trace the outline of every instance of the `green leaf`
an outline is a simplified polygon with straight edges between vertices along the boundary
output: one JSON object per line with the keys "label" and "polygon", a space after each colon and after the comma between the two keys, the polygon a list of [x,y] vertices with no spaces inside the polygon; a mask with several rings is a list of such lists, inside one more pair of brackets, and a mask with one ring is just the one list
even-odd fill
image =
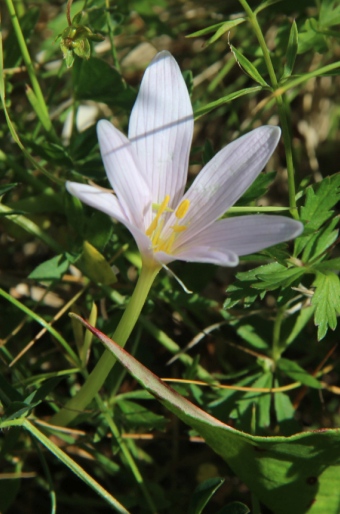
{"label": "green leaf", "polygon": [[320,12],[319,17],[320,23],[323,27],[327,27],[336,25],[340,24],[340,7],[336,1],[332,0],[323,0],[320,4]]}
{"label": "green leaf", "polygon": [[340,500],[340,491],[337,485],[340,479],[340,456],[338,450],[340,442],[340,431],[336,429],[323,429],[319,431],[305,432],[289,437],[276,436],[272,437],[253,436],[237,430],[223,423],[205,412],[180,395],[105,335],[76,315],[79,321],[103,342],[106,346],[137,381],[171,411],[200,434],[211,448],[225,460],[231,468],[259,499],[263,503],[276,514],[303,514],[313,505],[313,514],[337,514]]}
{"label": "green leaf", "polygon": [[251,202],[258,199],[264,195],[267,191],[274,179],[275,179],[276,173],[274,170],[273,172],[265,173],[260,174],[237,202],[235,205],[238,206],[242,206],[247,205]]}
{"label": "green leaf", "polygon": [[220,37],[226,32],[232,28],[244,22],[246,18],[234,18],[236,19],[225,22],[218,23],[205,28],[190,34],[186,36],[188,38],[199,37],[215,32],[214,36],[210,40],[210,45],[212,39],[215,38],[214,41]]}
{"label": "green leaf", "polygon": [[307,224],[308,229],[316,230],[324,223],[333,216],[334,212],[332,208],[336,205],[340,198],[340,173],[324,178],[321,182],[314,186],[309,186],[306,190],[306,194],[305,205],[301,209],[301,220]]}
{"label": "green leaf", "polygon": [[5,410],[4,414],[2,417],[2,421],[7,421],[17,419],[26,416],[38,403],[33,404],[24,402],[17,402],[15,401],[10,404]]}
{"label": "green leaf", "polygon": [[44,262],[36,267],[28,276],[28,278],[39,281],[44,280],[49,281],[60,280],[67,271],[69,266],[69,262],[66,257],[62,253]]}
{"label": "green leaf", "polygon": [[267,88],[271,86],[266,82],[253,64],[238,50],[232,45],[230,45],[231,52],[232,52],[237,62],[251,78],[262,86]]}
{"label": "green leaf", "polygon": [[340,257],[332,259],[319,263],[316,268],[320,271],[335,271],[333,272],[339,271],[340,267]]}
{"label": "green leaf", "polygon": [[92,57],[90,60],[77,60],[74,64],[73,69],[74,89],[77,100],[90,100],[107,103],[109,105],[113,105],[127,110],[131,110],[136,97],[135,91],[125,83],[122,77],[116,69],[112,67],[106,62]]}
{"label": "green leaf", "polygon": [[238,19],[228,21],[223,23],[216,31],[214,35],[205,43],[205,47],[210,45],[219,39],[223,35],[234,27],[246,21],[245,18],[236,18]]}
{"label": "green leaf", "polygon": [[256,423],[254,427],[261,429],[270,426],[270,416],[271,396],[270,389],[272,386],[273,377],[272,372],[265,372],[249,385],[252,388],[263,388],[268,389],[268,392],[249,391],[242,395],[241,399],[236,401],[236,407],[229,413],[230,418],[235,418],[239,428],[243,428],[243,423],[241,426],[239,418],[243,416],[247,410],[249,413],[255,404],[256,409],[255,416]]}
{"label": "green leaf", "polygon": [[[322,182],[314,186],[310,186],[306,190],[305,204],[301,209],[301,219],[304,223],[305,227],[304,234],[295,240],[294,251],[294,255],[298,255],[306,248],[305,258],[313,257],[314,245],[320,236],[317,233],[324,223],[334,216],[334,210],[332,209],[340,199],[340,174],[339,173],[330,177],[326,177]],[[322,235],[321,245],[326,248],[333,236],[326,231],[325,239]],[[331,221],[332,227],[333,229],[337,222]],[[317,246],[320,248],[320,241]]]}
{"label": "green leaf", "polygon": [[308,322],[313,314],[315,309],[314,306],[309,306],[301,309],[297,317],[294,325],[290,333],[286,339],[285,342],[285,348],[286,348],[296,339]]}
{"label": "green leaf", "polygon": [[286,393],[280,392],[275,392],[274,397],[274,403],[277,421],[280,423],[284,421],[289,421],[293,419],[295,414],[295,410],[289,397]]}
{"label": "green leaf", "polygon": [[12,183],[10,184],[5,184],[0,186],[0,196],[4,195],[4,194],[13,189],[19,184],[17,183]]}
{"label": "green leaf", "polygon": [[68,168],[73,167],[73,163],[70,157],[64,147],[55,143],[45,142],[41,142],[37,143],[33,141],[26,136],[20,138],[32,149],[33,153],[54,164],[59,164],[68,167]]}
{"label": "green leaf", "polygon": [[256,348],[262,350],[268,350],[268,343],[259,336],[255,331],[254,327],[250,324],[246,324],[237,328],[237,334],[251,345]]}
{"label": "green leaf", "polygon": [[192,498],[190,503],[189,510],[188,514],[201,514],[204,508],[214,494],[224,482],[224,479],[219,477],[216,477],[206,480],[198,486],[195,490]]}
{"label": "green leaf", "polygon": [[157,429],[158,430],[164,430],[167,421],[164,416],[158,415],[154,413],[148,409],[134,402],[130,401],[124,399],[117,402],[118,405],[123,415],[121,416],[123,423],[129,427],[147,430]]}
{"label": "green leaf", "polygon": [[100,251],[102,252],[105,248],[107,244],[110,240],[112,236],[114,226],[110,217],[103,213],[99,211],[94,211],[87,223],[85,231],[85,239],[88,241]]}
{"label": "green leaf", "polygon": [[87,241],[83,241],[83,251],[81,255],[77,260],[76,263],[93,282],[97,284],[100,283],[104,285],[111,285],[117,281],[116,276],[110,265],[102,254],[91,244]]}
{"label": "green leaf", "polygon": [[328,47],[325,37],[320,33],[315,30],[315,26],[318,23],[312,18],[308,18],[299,33],[298,54],[303,54],[311,50],[315,52],[323,53],[327,51]]}
{"label": "green leaf", "polygon": [[213,110],[214,109],[226,104],[235,99],[245,95],[261,91],[262,87],[258,86],[254,86],[256,87],[247,88],[234,92],[219,99],[213,102],[207,104],[200,108],[195,111],[194,115],[195,119],[197,119]]}
{"label": "green leaf", "polygon": [[301,267],[290,267],[288,268],[278,263],[272,263],[256,269],[256,278],[260,280],[260,282],[254,283],[253,286],[254,288],[262,290],[272,290],[276,289],[280,287],[288,287],[293,283],[299,280],[305,272],[305,269]]}
{"label": "green leaf", "polygon": [[292,379],[312,388],[321,389],[322,387],[319,381],[314,377],[304,370],[300,365],[295,362],[285,358],[281,358],[277,363],[277,367],[285,374]]}
{"label": "green leaf", "polygon": [[286,62],[284,68],[283,78],[287,78],[292,74],[293,70],[298,49],[298,31],[297,26],[295,20],[294,20],[291,27],[288,44],[286,55]]}
{"label": "green leaf", "polygon": [[315,280],[313,284],[316,288],[312,300],[312,305],[315,306],[315,312],[314,319],[315,323],[318,327],[318,339],[319,341],[326,335],[329,326],[334,331],[337,325],[337,316],[340,315],[340,283],[339,276],[331,272],[326,274],[318,272]]}
{"label": "green leaf", "polygon": [[325,252],[336,240],[338,236],[338,230],[332,230],[337,226],[339,222],[339,216],[335,216],[328,225],[318,230],[317,233],[311,236],[303,251],[301,259],[305,264],[309,262],[315,262],[319,256]]}

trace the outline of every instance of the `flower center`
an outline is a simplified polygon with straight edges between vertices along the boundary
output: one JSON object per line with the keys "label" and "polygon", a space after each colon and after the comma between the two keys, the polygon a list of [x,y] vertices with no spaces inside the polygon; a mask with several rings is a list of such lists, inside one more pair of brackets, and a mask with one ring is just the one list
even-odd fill
{"label": "flower center", "polygon": [[153,205],[153,208],[156,212],[156,214],[146,231],[146,235],[150,237],[153,249],[155,252],[162,251],[167,253],[171,253],[172,248],[178,234],[186,230],[187,226],[179,223],[185,216],[190,206],[190,201],[187,199],[183,200],[176,209],[175,214],[177,220],[174,225],[170,226],[171,232],[166,237],[162,236],[162,232],[165,220],[165,213],[174,211],[168,207],[170,196],[167,194],[163,201],[160,205]]}

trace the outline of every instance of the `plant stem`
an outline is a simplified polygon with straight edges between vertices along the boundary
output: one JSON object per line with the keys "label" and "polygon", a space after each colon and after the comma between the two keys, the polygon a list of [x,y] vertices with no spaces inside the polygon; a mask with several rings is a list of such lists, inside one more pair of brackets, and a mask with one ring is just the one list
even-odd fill
{"label": "plant stem", "polygon": [[43,117],[44,121],[44,126],[48,131],[54,140],[57,137],[55,133],[50,119],[49,114],[36,74],[35,69],[30,56],[21,28],[12,0],[6,0],[7,7],[12,20],[12,24],[14,29],[24,62],[25,62],[37,103],[40,105],[37,114],[39,118]]}
{"label": "plant stem", "polygon": [[[290,209],[291,214],[295,219],[299,218],[296,202],[295,173],[293,159],[293,152],[291,134],[288,119],[288,106],[282,94],[276,96],[276,100],[278,108],[285,148],[288,179],[288,189]],[[239,0],[248,17],[249,21],[252,26],[261,48],[272,86],[274,90],[277,90],[279,86],[275,72],[267,46],[260,26],[255,13],[251,9],[246,0]]]}
{"label": "plant stem", "polygon": [[[51,423],[55,425],[66,426],[79,414],[81,410],[85,409],[101,388],[115,363],[116,359],[110,351],[105,350],[100,359],[86,380],[83,386],[73,398],[67,402],[65,406],[51,419]],[[124,347],[126,342],[132,331],[138,319],[152,284],[160,268],[151,268],[143,266],[135,289],[128,305],[112,337],[115,342]]]}
{"label": "plant stem", "polygon": [[110,15],[109,8],[110,10],[110,0],[105,0],[106,12],[105,10],[106,21],[108,29],[112,55],[113,60],[113,64],[117,70],[117,71],[121,72],[120,64],[118,58],[115,44],[114,39],[114,30],[112,25],[112,21]]}
{"label": "plant stem", "polygon": [[284,310],[279,309],[276,316],[274,324],[273,333],[273,340],[272,357],[275,364],[280,359],[282,351],[281,340],[281,329],[282,323],[284,316]]}

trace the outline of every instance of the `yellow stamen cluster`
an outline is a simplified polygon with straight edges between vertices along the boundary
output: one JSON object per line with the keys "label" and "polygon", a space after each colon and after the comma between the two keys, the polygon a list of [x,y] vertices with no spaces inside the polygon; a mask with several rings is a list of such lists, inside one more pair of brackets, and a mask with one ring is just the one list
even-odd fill
{"label": "yellow stamen cluster", "polygon": [[[164,213],[173,211],[168,206],[171,197],[167,195],[161,204],[154,207],[157,212],[154,218],[146,231],[146,235],[150,237],[152,244],[153,251],[162,251],[167,253],[171,253],[171,250],[178,234],[186,230],[187,226],[178,224],[176,221],[175,225],[171,226],[172,232],[167,239],[162,238],[161,235],[164,224]],[[176,210],[175,215],[178,220],[182,220],[185,216],[190,206],[190,201],[187,199],[182,201]]]}

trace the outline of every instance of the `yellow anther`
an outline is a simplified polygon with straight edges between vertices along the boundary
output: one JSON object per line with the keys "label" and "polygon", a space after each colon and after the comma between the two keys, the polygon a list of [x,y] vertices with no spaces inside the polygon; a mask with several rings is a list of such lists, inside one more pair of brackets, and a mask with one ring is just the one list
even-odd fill
{"label": "yellow anther", "polygon": [[182,219],[186,214],[190,206],[190,200],[186,199],[184,200],[183,200],[177,209],[175,213],[175,214],[178,219]]}
{"label": "yellow anther", "polygon": [[146,235],[149,236],[153,233],[157,226],[160,218],[163,213],[167,210],[167,206],[169,202],[170,198],[171,197],[167,194],[162,203],[159,207],[158,211],[155,217],[146,231]]}
{"label": "yellow anther", "polygon": [[[146,235],[150,237],[153,251],[157,252],[162,251],[167,253],[171,253],[174,244],[179,233],[186,231],[187,227],[176,222],[168,228],[173,232],[167,232],[167,237],[164,238],[163,230],[166,219],[163,217],[164,213],[173,212],[168,206],[171,196],[167,195],[161,204],[153,204],[152,207],[156,214],[146,231]],[[190,206],[190,201],[186,199],[182,201],[176,210],[175,215],[178,220],[184,218]]]}
{"label": "yellow anther", "polygon": [[182,225],[175,225],[170,227],[174,232],[179,233],[184,231],[187,230],[187,227]]}

